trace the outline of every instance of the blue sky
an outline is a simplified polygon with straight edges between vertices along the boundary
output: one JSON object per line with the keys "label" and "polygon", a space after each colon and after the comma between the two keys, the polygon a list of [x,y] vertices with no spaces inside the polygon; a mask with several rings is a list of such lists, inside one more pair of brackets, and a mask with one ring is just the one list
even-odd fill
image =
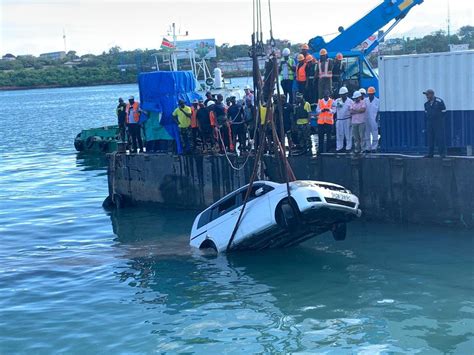
{"label": "blue sky", "polygon": [[[215,38],[218,44],[227,42],[232,44],[249,43],[249,38],[252,28],[252,0],[190,1],[136,0],[0,0],[0,53],[33,54],[64,49],[62,34],[64,29],[67,35],[67,50],[76,50],[79,54],[99,53],[115,45],[127,50],[139,48],[158,48],[170,24],[175,21],[183,32],[187,30],[190,35],[187,39]],[[341,0],[326,1],[322,0],[298,0],[292,1],[272,0],[274,37],[288,39],[294,42],[304,42],[317,35],[323,35],[336,32],[339,25],[347,27],[383,0],[367,0],[363,1]],[[440,28],[446,29],[448,0],[426,0],[423,4],[412,10],[393,33],[392,37],[398,35],[419,36]],[[450,0],[450,7],[452,28],[456,29],[463,25],[474,24],[472,2],[463,0]]]}

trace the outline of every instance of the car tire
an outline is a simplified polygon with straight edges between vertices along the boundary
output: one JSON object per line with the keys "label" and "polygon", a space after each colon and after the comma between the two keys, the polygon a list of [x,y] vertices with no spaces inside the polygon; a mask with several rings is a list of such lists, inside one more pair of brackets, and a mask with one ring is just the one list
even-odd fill
{"label": "car tire", "polygon": [[291,200],[285,199],[279,203],[277,208],[276,215],[276,221],[283,229],[288,230],[293,230],[297,228],[299,224],[299,214],[296,207],[294,205]]}
{"label": "car tire", "polygon": [[334,225],[332,230],[333,238],[337,241],[341,241],[346,239],[347,229],[347,224],[345,223],[338,223]]}

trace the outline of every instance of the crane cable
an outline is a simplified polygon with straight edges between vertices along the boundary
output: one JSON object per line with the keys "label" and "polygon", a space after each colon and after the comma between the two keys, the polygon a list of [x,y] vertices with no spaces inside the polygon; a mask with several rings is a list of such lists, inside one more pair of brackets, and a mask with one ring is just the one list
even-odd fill
{"label": "crane cable", "polygon": [[[266,110],[264,124],[261,124],[261,112],[260,108],[263,104],[262,87],[262,79],[257,58],[258,52],[256,47],[260,44],[263,46],[263,41],[261,17],[261,0],[253,0],[254,8],[254,15],[257,19],[257,25],[252,36],[252,50],[249,52],[252,53],[254,85],[258,107],[256,118],[256,127],[260,128],[258,134],[260,144],[257,150],[253,169],[247,189],[242,207],[225,251],[230,251],[234,239],[240,224],[257,175],[264,150],[267,143],[265,137],[268,126],[271,123],[273,137],[278,149],[282,162],[282,170],[286,181],[288,198],[290,197],[290,191],[289,182],[296,180],[295,176],[287,159],[284,146],[279,139],[276,131],[274,119],[270,118],[273,114],[272,98],[276,82],[278,97],[277,103],[279,108],[279,119],[281,126],[281,132],[284,133],[282,104],[280,98],[280,90],[278,80],[277,60],[274,49],[275,43],[273,37],[273,33],[271,17],[271,7],[270,0],[268,2],[270,21],[270,31],[272,50],[270,57],[273,63],[270,75],[266,77],[270,84],[265,86],[268,90],[266,97],[267,99],[265,104]],[[260,37],[258,41],[254,41],[258,36],[258,30],[260,30]]]}

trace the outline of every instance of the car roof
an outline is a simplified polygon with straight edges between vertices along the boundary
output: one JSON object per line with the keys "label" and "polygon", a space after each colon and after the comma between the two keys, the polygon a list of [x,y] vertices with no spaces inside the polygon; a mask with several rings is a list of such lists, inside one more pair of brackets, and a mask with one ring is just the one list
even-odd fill
{"label": "car roof", "polygon": [[[206,211],[213,208],[214,207],[229,197],[235,194],[237,194],[247,189],[249,185],[250,184],[247,184],[229,193],[218,200],[204,210],[198,215],[200,215]],[[270,181],[260,180],[254,181],[253,185],[261,184],[271,186],[275,188],[281,185],[281,184]]]}

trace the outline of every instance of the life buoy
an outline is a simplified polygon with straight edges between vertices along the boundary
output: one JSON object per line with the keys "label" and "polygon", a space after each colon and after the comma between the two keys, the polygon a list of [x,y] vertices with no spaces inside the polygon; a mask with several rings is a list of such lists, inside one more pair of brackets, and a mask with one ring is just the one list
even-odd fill
{"label": "life buoy", "polygon": [[207,84],[205,85],[212,86],[214,84],[214,80],[213,79],[209,77],[210,78],[207,78],[205,82]]}

